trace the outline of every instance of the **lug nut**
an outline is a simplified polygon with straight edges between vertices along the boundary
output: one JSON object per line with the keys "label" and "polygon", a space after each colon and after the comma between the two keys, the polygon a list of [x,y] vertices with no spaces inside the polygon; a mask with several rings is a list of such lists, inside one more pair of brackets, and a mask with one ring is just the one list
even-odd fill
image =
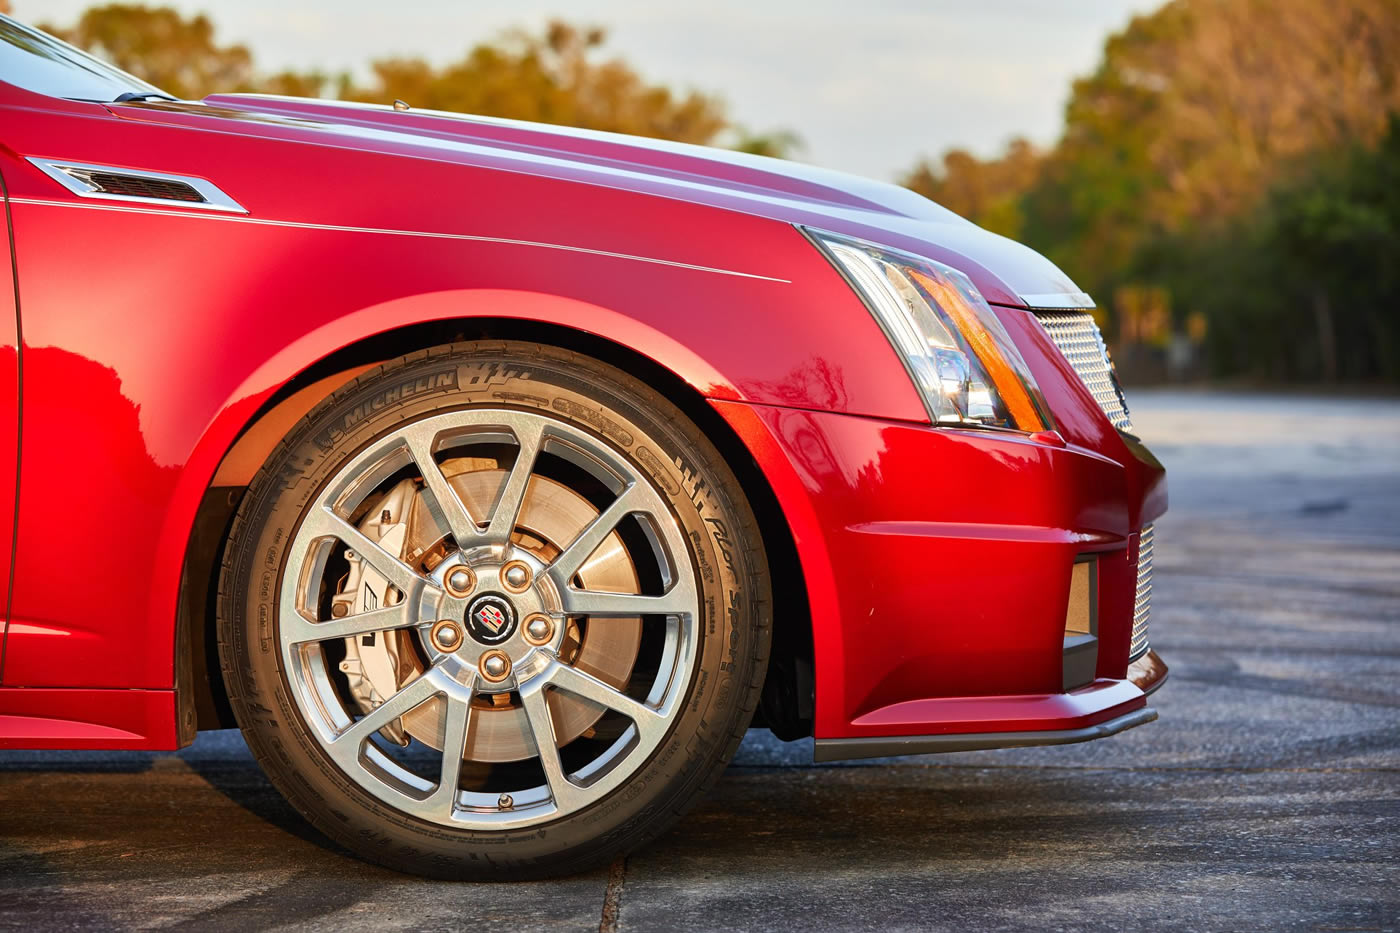
{"label": "lug nut", "polygon": [[527,618],[524,628],[526,641],[534,645],[542,645],[548,643],[552,637],[554,629],[552,619],[540,613]]}
{"label": "lug nut", "polygon": [[449,570],[444,577],[444,586],[450,595],[457,598],[464,598],[470,594],[476,585],[476,577],[473,571],[465,565],[458,565]]}
{"label": "lug nut", "polygon": [[451,653],[459,647],[462,640],[462,634],[456,622],[448,618],[435,623],[429,633],[430,640],[434,648],[443,653]]}
{"label": "lug nut", "polygon": [[521,560],[513,560],[508,562],[503,566],[501,574],[502,585],[512,593],[521,593],[528,589],[531,582],[532,573],[528,565]]}
{"label": "lug nut", "polygon": [[510,674],[511,666],[509,656],[498,650],[493,650],[484,653],[479,659],[478,668],[483,678],[491,682],[498,682],[504,680]]}

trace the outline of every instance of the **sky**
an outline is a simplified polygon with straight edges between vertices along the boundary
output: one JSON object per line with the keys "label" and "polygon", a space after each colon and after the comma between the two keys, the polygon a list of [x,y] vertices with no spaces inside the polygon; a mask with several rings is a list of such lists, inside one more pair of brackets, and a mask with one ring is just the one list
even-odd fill
{"label": "sky", "polygon": [[[985,157],[996,153],[1015,135],[1046,145],[1057,139],[1072,79],[1094,70],[1107,35],[1124,27],[1134,14],[1149,12],[1165,0],[705,0],[685,3],[662,0],[396,0],[145,0],[211,15],[219,43],[245,42],[261,70],[320,68],[364,74],[371,58],[414,54],[439,65],[462,57],[468,47],[517,25],[537,29],[552,17],[609,28],[607,51],[630,62],[649,81],[718,94],[733,119],[755,133],[784,128],[796,132],[806,144],[797,156],[815,164],[892,181],[922,158],[959,146]],[[13,0],[14,15],[26,21],[72,22],[96,0]]]}

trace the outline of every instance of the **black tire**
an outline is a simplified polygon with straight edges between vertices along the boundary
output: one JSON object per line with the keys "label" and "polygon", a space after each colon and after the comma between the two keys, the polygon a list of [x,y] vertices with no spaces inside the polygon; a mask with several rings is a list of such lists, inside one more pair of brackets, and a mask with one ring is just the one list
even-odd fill
{"label": "black tire", "polygon": [[[680,410],[638,379],[592,358],[552,347],[520,342],[475,341],[420,351],[367,371],[322,402],[288,434],[253,480],[233,522],[220,580],[217,623],[221,666],[234,712],[250,748],[273,784],[320,832],[366,859],[404,872],[453,879],[522,879],[576,873],[607,863],[662,834],[720,776],[750,723],[764,678],[771,634],[771,587],[757,523],[737,480],[714,445]],[[526,829],[494,831],[454,829],[424,821],[385,805],[348,778],[316,743],[293,698],[277,643],[278,591],[293,532],[314,497],[351,455],[406,421],[476,405],[503,406],[535,407],[604,441],[655,480],[690,544],[700,590],[699,657],[688,695],[660,746],[615,792],[584,809]]]}

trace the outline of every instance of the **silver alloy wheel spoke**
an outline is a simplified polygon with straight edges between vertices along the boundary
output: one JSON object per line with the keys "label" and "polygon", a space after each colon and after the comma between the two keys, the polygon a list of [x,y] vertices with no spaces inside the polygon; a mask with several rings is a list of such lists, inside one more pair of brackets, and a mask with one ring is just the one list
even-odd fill
{"label": "silver alloy wheel spoke", "polygon": [[500,491],[497,504],[490,520],[486,535],[490,544],[506,544],[513,534],[535,465],[545,437],[545,423],[539,419],[516,423],[511,426],[519,446],[516,458],[508,476]]}
{"label": "silver alloy wheel spoke", "polygon": [[569,780],[564,769],[546,693],[546,683],[536,681],[529,690],[521,690],[521,696],[537,751],[539,761],[556,808],[561,813],[575,810],[590,802],[587,790]]}
{"label": "silver alloy wheel spoke", "polygon": [[397,556],[390,553],[355,527],[325,506],[312,509],[302,525],[310,534],[320,537],[336,537],[359,555],[404,595],[404,602],[415,602],[425,588],[433,588],[427,579],[419,574]]}
{"label": "silver alloy wheel spoke", "polygon": [[343,767],[359,767],[360,747],[372,734],[442,691],[431,670],[403,688],[334,737],[327,745],[331,755]]}
{"label": "silver alloy wheel spoke", "polygon": [[405,431],[404,441],[430,492],[438,513],[460,548],[467,549],[481,544],[506,545],[514,531],[536,461],[545,437],[544,424],[537,419],[517,421],[509,425],[518,443],[516,459],[499,493],[498,501],[491,516],[471,516],[465,505],[445,477],[433,456],[432,446],[437,437],[429,430],[420,429]]}
{"label": "silver alloy wheel spoke", "polygon": [[664,595],[640,595],[584,590],[569,587],[561,589],[560,598],[565,613],[572,615],[587,615],[601,617],[630,617],[651,614],[668,615],[681,615],[690,612],[694,602],[694,596],[687,587],[676,585]]}
{"label": "silver alloy wheel spoke", "polygon": [[320,622],[312,621],[300,613],[293,614],[283,620],[283,638],[293,644],[302,644],[405,628],[419,624],[419,620],[409,612],[411,604],[407,600],[395,605]]}
{"label": "silver alloy wheel spoke", "polygon": [[466,549],[481,543],[482,536],[477,523],[469,513],[466,507],[443,473],[432,454],[432,443],[435,439],[433,433],[420,429],[405,432],[405,443],[431,495],[433,505],[460,548]]}
{"label": "silver alloy wheel spoke", "polygon": [[470,697],[460,697],[449,691],[444,697],[445,705],[443,746],[438,787],[421,803],[421,809],[431,813],[451,817],[456,808],[458,789],[471,713]]}
{"label": "silver alloy wheel spoke", "polygon": [[541,677],[558,689],[587,699],[627,717],[634,723],[640,736],[645,741],[664,733],[667,723],[665,718],[657,711],[581,670],[555,661]]}
{"label": "silver alloy wheel spoke", "polygon": [[609,505],[558,555],[547,570],[558,586],[564,588],[579,570],[626,516],[642,508],[646,499],[647,488],[635,482],[630,485]]}

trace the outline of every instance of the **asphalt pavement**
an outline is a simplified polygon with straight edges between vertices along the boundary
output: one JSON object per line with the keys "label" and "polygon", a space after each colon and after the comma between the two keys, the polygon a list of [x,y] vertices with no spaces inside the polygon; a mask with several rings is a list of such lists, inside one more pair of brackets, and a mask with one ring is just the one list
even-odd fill
{"label": "asphalt pavement", "polygon": [[713,793],[666,837],[608,869],[562,881],[493,885],[453,884],[408,878],[347,858],[318,836],[267,785],[236,732],[207,733],[180,754],[0,752],[0,929],[236,929],[284,927],[317,930],[737,930],[1000,929],[1400,930],[1400,400],[1139,391],[1131,396],[1138,429],[1170,469],[1172,510],[1158,525],[1152,641],[1171,667],[1171,680],[1153,699],[1162,719],[1109,740],[1074,746],[968,753],[814,766],[810,741],[785,744],[754,731]]}

